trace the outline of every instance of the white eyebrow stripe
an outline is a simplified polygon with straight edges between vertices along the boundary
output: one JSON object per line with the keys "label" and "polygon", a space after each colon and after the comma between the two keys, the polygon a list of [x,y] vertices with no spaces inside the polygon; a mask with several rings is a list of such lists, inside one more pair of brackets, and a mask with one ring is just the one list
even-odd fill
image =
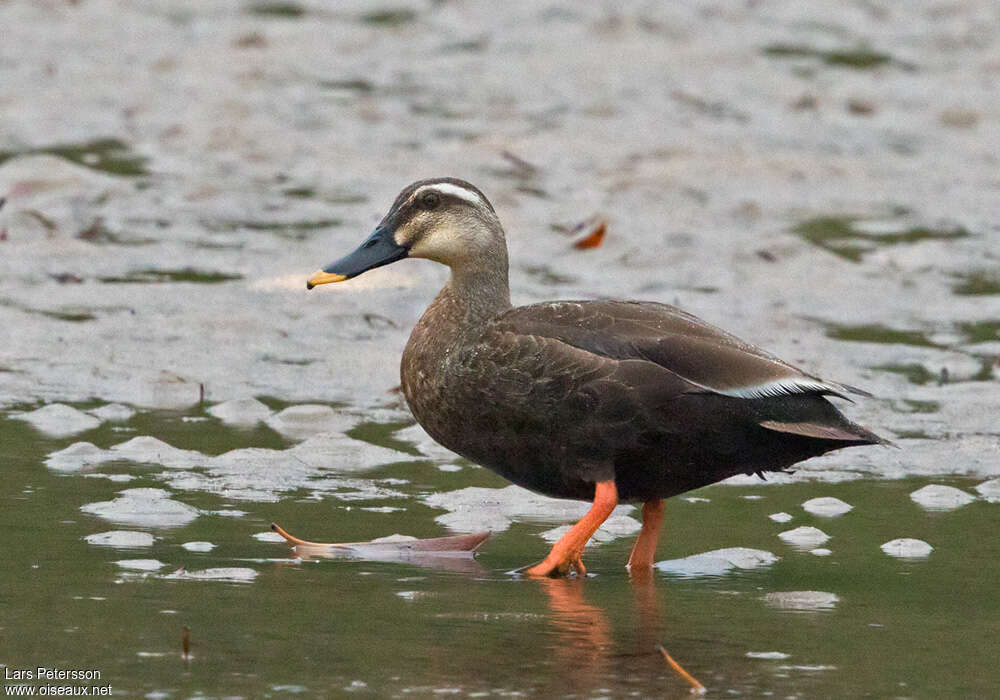
{"label": "white eyebrow stripe", "polygon": [[473,191],[463,187],[445,182],[421,186],[413,195],[410,199],[415,199],[426,191],[435,191],[441,194],[449,195],[463,200],[471,204],[481,206],[485,204],[483,198]]}

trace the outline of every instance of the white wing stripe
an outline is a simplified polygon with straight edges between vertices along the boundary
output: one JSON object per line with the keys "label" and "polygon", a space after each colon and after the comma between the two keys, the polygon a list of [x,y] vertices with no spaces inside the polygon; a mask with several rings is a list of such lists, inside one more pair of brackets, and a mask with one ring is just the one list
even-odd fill
{"label": "white wing stripe", "polygon": [[790,378],[768,382],[761,384],[730,389],[713,389],[718,393],[729,396],[748,399],[773,397],[785,395],[820,392],[841,395],[837,388],[829,384],[819,381],[806,378]]}

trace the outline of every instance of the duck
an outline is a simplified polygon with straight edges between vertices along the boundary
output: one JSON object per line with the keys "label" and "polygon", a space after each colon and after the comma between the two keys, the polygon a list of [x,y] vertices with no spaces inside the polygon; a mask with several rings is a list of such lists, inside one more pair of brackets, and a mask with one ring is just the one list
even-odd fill
{"label": "duck", "polygon": [[402,190],[372,233],[352,252],[319,269],[308,279],[307,288],[349,280],[373,269],[409,258],[432,260],[450,268],[450,278],[414,326],[400,361],[401,390],[415,419],[437,443],[517,485],[546,496],[587,501],[590,509],[553,546],[544,560],[520,570],[531,576],[586,575],[583,547],[619,504],[641,504],[642,525],[626,565],[630,572],[649,570],[653,565],[667,498],[742,474],[785,471],[800,461],[842,448],[889,442],[845,417],[829,399],[871,395],[856,387],[821,379],[674,306],[652,301],[612,300],[553,301],[513,307],[510,297],[508,249],[504,229],[492,204],[478,187],[458,178],[440,177],[416,181]]}

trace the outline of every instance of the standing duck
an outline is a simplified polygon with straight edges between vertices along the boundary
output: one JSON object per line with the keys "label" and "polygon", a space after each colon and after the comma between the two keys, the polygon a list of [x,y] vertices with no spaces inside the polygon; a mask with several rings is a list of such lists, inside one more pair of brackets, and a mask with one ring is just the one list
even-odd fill
{"label": "standing duck", "polygon": [[404,189],[371,235],[355,251],[314,273],[306,287],[348,280],[371,269],[406,258],[427,258],[450,267],[450,279],[414,327],[401,359],[402,390],[416,420],[440,444],[520,486],[552,497],[587,500],[592,508],[554,545],[545,560],[524,570],[531,575],[585,574],[581,554],[586,543],[619,502],[642,503],[642,528],[628,560],[630,570],[648,569],[653,563],[663,511],[663,499],[740,474],[786,469],[799,461],[844,447],[886,442],[845,417],[824,397],[866,393],[848,386],[819,379],[675,307],[659,303],[609,300],[549,302],[514,308],[510,302],[505,232],[493,207],[479,188],[453,177],[417,181]]}

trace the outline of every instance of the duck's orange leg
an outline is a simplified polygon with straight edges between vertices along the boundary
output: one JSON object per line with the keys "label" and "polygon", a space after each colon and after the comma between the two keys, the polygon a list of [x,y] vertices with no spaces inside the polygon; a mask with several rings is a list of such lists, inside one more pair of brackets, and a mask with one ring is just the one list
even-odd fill
{"label": "duck's orange leg", "polygon": [[631,572],[650,569],[653,564],[664,512],[664,503],[662,499],[647,502],[643,505],[642,514],[642,528],[632,550],[627,566]]}
{"label": "duck's orange leg", "polygon": [[613,480],[596,483],[593,505],[589,511],[555,544],[547,557],[540,563],[525,570],[526,574],[540,576],[561,576],[567,574],[572,566],[580,576],[586,573],[581,556],[585,545],[618,504],[618,494],[616,485]]}

